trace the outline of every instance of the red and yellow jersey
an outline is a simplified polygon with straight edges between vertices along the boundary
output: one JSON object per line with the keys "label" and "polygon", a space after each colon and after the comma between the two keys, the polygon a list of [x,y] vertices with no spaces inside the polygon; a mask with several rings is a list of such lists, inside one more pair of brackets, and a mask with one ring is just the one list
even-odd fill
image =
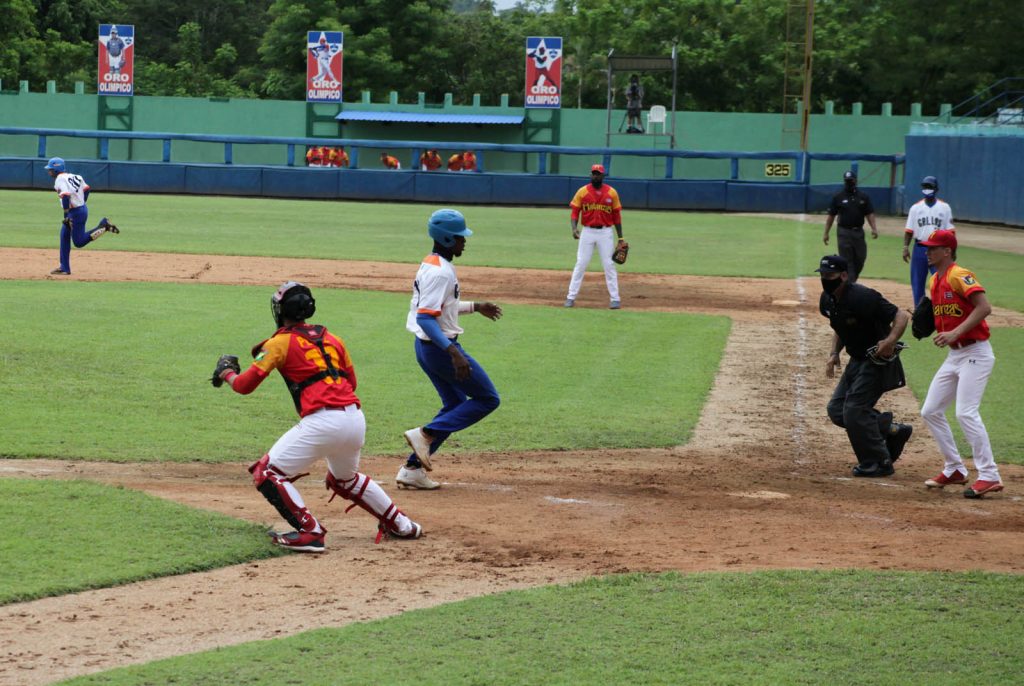
{"label": "red and yellow jersey", "polygon": [[[929,290],[937,332],[949,332],[961,324],[975,309],[970,300],[971,294],[985,291],[972,272],[954,263],[944,274],[935,273],[929,277]],[[960,342],[989,340],[990,332],[987,322],[983,320],[960,338]]]}
{"label": "red and yellow jersey", "polygon": [[442,161],[439,155],[435,153],[424,152],[420,158],[421,167],[428,171],[434,171],[441,167]]}
{"label": "red and yellow jersey", "polygon": [[400,161],[394,156],[387,155],[382,158],[382,162],[386,168],[391,169],[401,169]]}
{"label": "red and yellow jersey", "polygon": [[579,189],[570,203],[572,211],[571,218],[577,221],[582,213],[581,223],[588,227],[606,227],[621,224],[621,211],[622,207],[616,190],[607,184],[603,184],[600,188],[594,188],[592,184],[588,184]]}
{"label": "red and yellow jersey", "polygon": [[462,169],[465,171],[475,171],[477,168],[477,159],[475,153],[466,151],[462,157]]}
{"label": "red and yellow jersey", "polygon": [[[299,384],[329,369],[324,352],[329,356],[330,366],[342,373],[335,379],[328,375],[301,389],[296,404],[301,417],[326,407],[339,408],[360,403],[355,391],[357,381],[352,362],[342,341],[321,327],[309,325],[297,325],[280,329],[274,335],[258,346],[252,366],[234,381],[233,388],[241,394],[249,394],[276,368],[289,384]],[[321,330],[323,353],[314,341]]]}
{"label": "red and yellow jersey", "polygon": [[461,171],[463,167],[462,155],[459,153],[451,155],[446,166],[449,171]]}
{"label": "red and yellow jersey", "polygon": [[320,147],[313,146],[308,149],[306,155],[306,159],[307,163],[320,163],[322,160]]}

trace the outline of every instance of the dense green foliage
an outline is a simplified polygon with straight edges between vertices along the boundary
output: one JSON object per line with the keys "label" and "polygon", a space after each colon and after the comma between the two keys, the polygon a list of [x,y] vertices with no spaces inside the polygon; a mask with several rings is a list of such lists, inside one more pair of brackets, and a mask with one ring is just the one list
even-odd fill
{"label": "dense green foliage", "polygon": [[85,481],[53,480],[31,480],[0,478],[0,528],[7,534],[0,538],[0,605],[95,588],[101,588],[150,578],[205,570],[277,555],[282,552],[271,545],[261,526],[163,500],[137,491]]}
{"label": "dense green foliage", "polygon": [[[184,0],[169,4],[151,0],[0,0],[0,77],[6,85],[25,78],[37,89],[53,78],[66,90],[78,79],[94,89],[96,26],[102,22],[134,23],[138,35],[137,92],[141,95],[238,96],[301,99],[305,69],[303,42],[306,30],[344,30],[346,93],[398,91],[406,100],[423,91],[431,102],[452,91],[457,102],[467,103],[475,92],[491,103],[507,92],[515,105],[522,102],[525,36],[550,35],[565,37],[563,98],[567,106],[604,107],[607,53],[666,55],[678,44],[680,109],[712,111],[778,111],[782,104],[788,0],[523,0],[515,8],[498,12],[489,0],[353,0],[342,4],[321,0]],[[821,0],[815,3],[813,80],[816,103],[834,99],[841,109],[856,101],[875,111],[885,101],[905,110],[914,101],[933,111],[942,102],[958,103],[999,78],[1024,75],[1024,53],[1011,49],[1019,35],[1019,3],[1008,0],[941,2],[918,0],[867,0],[855,3]],[[648,101],[669,102],[671,74],[645,75]],[[790,25],[803,25],[799,12]]]}
{"label": "dense green foliage", "polygon": [[[244,644],[81,677],[66,683],[117,686],[160,684],[247,685],[310,684],[511,685],[646,684],[962,684],[1018,682],[1021,668],[1020,648],[1024,614],[1011,609],[1019,604],[1020,579],[1014,575],[788,571],[745,574],[639,574],[586,580],[572,585],[487,596],[424,610],[407,612],[391,619],[312,631],[285,639]],[[975,660],[949,647],[963,644],[968,634],[979,655]]]}

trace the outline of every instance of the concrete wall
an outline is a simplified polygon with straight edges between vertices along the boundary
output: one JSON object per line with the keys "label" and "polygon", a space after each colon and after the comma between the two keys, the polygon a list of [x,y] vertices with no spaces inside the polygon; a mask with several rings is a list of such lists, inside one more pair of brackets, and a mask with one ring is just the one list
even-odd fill
{"label": "concrete wall", "polygon": [[[133,99],[135,131],[302,137],[306,135],[306,106],[304,102],[210,98],[176,98],[138,96]],[[680,112],[676,116],[677,148],[704,151],[774,151],[783,149],[781,114]],[[902,153],[911,122],[923,117],[852,114],[815,114],[811,116],[810,147],[813,152]],[[99,95],[21,92],[0,94],[0,122],[1,126],[97,130]],[[469,148],[468,143],[524,143],[526,131],[521,126],[422,125],[355,122],[336,127],[334,135],[351,139],[431,141],[441,143],[442,154]],[[607,114],[605,110],[562,109],[557,143],[564,146],[605,147]],[[360,102],[344,104],[346,110],[404,110],[448,113],[523,114],[522,108],[475,105],[434,105],[369,101],[365,96]],[[215,143],[175,142],[172,149],[172,162],[222,163],[224,146]],[[674,178],[698,179],[729,178],[728,160],[676,160]],[[615,175],[620,178],[664,178],[664,158],[616,158]],[[111,142],[111,160],[161,161],[162,150],[160,141]],[[285,164],[285,146],[237,145],[233,151],[236,164]],[[98,145],[91,140],[52,138],[47,152],[70,158],[96,158]],[[524,172],[536,164],[523,153],[492,153],[485,158],[488,172]],[[612,134],[611,147],[650,150],[670,147],[667,136]],[[1,136],[0,156],[36,156],[35,137]],[[557,156],[549,162],[554,173],[585,176],[591,160],[570,156]],[[813,183],[833,183],[849,165],[845,162],[816,162],[812,168]],[[881,186],[889,184],[889,165],[862,163],[859,173],[867,185]],[[740,179],[752,181],[766,180],[763,161],[744,161],[740,166]],[[379,156],[379,149],[360,150],[361,165],[369,168]],[[625,113],[621,109],[612,112],[612,130],[616,131]]]}

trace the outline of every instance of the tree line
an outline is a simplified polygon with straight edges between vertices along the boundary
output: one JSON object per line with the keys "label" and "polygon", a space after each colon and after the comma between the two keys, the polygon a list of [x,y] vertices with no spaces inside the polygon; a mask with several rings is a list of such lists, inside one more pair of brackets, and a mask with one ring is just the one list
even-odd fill
{"label": "tree line", "polygon": [[[605,107],[607,53],[670,56],[674,44],[679,52],[678,108],[701,111],[781,111],[785,69],[787,0],[523,0],[512,9],[497,11],[491,0],[159,0],[0,0],[0,77],[6,90],[20,80],[28,80],[35,91],[51,79],[68,92],[76,80],[95,91],[99,23],[134,24],[136,33],[136,93],[143,95],[304,99],[307,30],[344,31],[344,85],[348,102],[366,88],[376,95],[396,90],[406,102],[425,92],[429,102],[438,102],[450,91],[457,103],[469,103],[475,92],[494,105],[505,92],[513,105],[522,105],[526,36],[563,36],[563,107]],[[1024,75],[1024,53],[1014,47],[1023,27],[1018,0],[928,0],[817,0],[814,29],[813,86],[815,111],[831,99],[841,110],[858,101],[870,112],[891,101],[898,112],[919,101],[930,112],[941,103],[961,101],[999,78]],[[671,73],[642,74],[647,104],[671,102]],[[619,74],[615,106],[622,107],[626,74]],[[792,54],[802,59],[802,49],[794,45]]]}

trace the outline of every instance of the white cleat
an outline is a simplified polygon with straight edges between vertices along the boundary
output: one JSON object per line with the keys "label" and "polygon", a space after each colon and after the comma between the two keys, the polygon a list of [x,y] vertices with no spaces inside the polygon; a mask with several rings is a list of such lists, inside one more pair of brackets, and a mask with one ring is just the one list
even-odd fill
{"label": "white cleat", "polygon": [[404,434],[405,439],[420,461],[426,471],[432,471],[432,466],[430,458],[430,447],[431,441],[423,433],[421,427],[408,430]]}
{"label": "white cleat", "polygon": [[434,490],[440,488],[440,484],[428,477],[424,469],[420,468],[413,469],[403,466],[398,473],[396,477],[396,483],[399,488],[426,490]]}

